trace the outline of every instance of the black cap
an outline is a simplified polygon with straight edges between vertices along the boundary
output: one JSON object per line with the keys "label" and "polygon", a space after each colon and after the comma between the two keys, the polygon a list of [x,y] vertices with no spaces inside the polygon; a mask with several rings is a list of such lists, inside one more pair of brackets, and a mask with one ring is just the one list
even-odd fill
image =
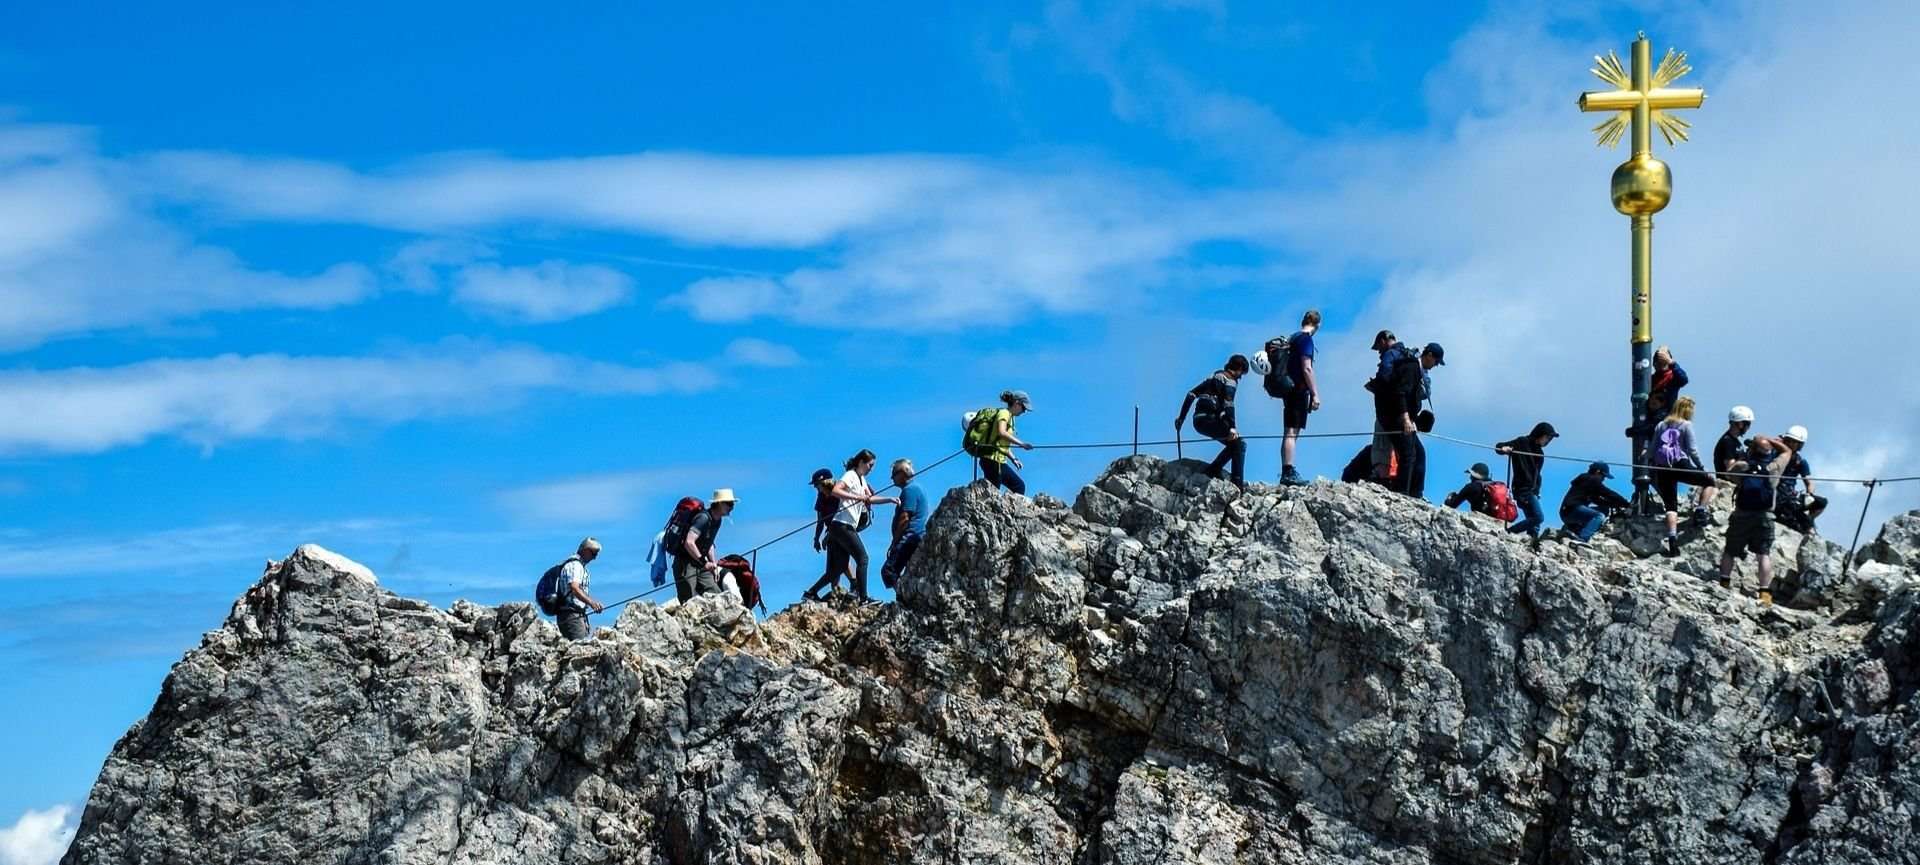
{"label": "black cap", "polygon": [[1537,438],[1544,435],[1552,438],[1556,438],[1560,435],[1550,423],[1542,421],[1536,424],[1529,436],[1531,438]]}
{"label": "black cap", "polygon": [[816,485],[824,480],[829,480],[833,478],[833,474],[831,470],[827,468],[821,468],[814,471],[809,482],[809,486]]}
{"label": "black cap", "polygon": [[1433,356],[1436,361],[1436,365],[1445,365],[1443,348],[1438,342],[1431,342],[1426,345],[1423,353]]}
{"label": "black cap", "polygon": [[1613,478],[1609,465],[1604,462],[1595,462],[1589,465],[1589,473],[1594,473],[1606,478]]}
{"label": "black cap", "polygon": [[1474,463],[1467,471],[1468,474],[1476,479],[1483,481],[1487,480],[1490,476],[1490,470],[1486,463]]}

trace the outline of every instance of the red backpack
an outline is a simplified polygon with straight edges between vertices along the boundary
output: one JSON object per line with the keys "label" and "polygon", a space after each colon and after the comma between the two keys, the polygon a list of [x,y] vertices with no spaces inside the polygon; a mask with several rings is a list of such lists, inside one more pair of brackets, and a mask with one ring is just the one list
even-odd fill
{"label": "red backpack", "polygon": [[749,608],[759,607],[764,614],[765,610],[760,585],[749,560],[736,554],[731,554],[718,559],[719,566],[734,573],[740,591],[743,605]]}
{"label": "red backpack", "polygon": [[1512,522],[1518,518],[1519,512],[1506,483],[1497,481],[1493,481],[1486,484],[1492,516],[1504,522]]}

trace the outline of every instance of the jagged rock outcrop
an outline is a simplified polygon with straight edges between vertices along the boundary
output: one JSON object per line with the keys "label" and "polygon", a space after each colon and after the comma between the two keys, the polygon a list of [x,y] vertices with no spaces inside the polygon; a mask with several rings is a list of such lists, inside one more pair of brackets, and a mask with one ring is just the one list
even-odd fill
{"label": "jagged rock outcrop", "polygon": [[592,643],[568,644],[524,605],[438,609],[382,591],[367,574],[310,547],[275,565],[168,678],[153,711],[114,748],[66,863],[1151,863],[1839,863],[1920,861],[1920,580],[1913,514],[1894,524],[1861,557],[1875,590],[1817,612],[1772,608],[1651,560],[1549,542],[1536,551],[1485,519],[1440,510],[1363,485],[1239,491],[1178,464],[1122,459],[1069,505],[963,487],[947,495],[892,607],[799,606],[758,624],[725,598],[628,609]]}

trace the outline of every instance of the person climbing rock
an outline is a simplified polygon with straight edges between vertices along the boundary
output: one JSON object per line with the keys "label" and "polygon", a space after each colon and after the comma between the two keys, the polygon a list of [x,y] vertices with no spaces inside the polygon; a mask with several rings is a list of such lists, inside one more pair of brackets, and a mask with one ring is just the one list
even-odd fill
{"label": "person climbing rock", "polygon": [[1588,471],[1574,478],[1559,510],[1566,532],[1572,535],[1575,543],[1586,545],[1605,523],[1610,512],[1631,509],[1631,501],[1606,485],[1606,481],[1612,478],[1610,467],[1605,462],[1595,462],[1589,465]]}
{"label": "person climbing rock", "polygon": [[1026,485],[1016,470],[1024,468],[1020,459],[1012,454],[1012,448],[1032,450],[1034,445],[1020,439],[1016,434],[1014,420],[1032,410],[1031,400],[1026,392],[1018,390],[1003,391],[1000,398],[1005,407],[983,409],[970,415],[967,419],[962,448],[977,460],[982,476],[993,486],[1017,494],[1025,495]]}
{"label": "person climbing rock", "polygon": [[1512,533],[1526,534],[1537,540],[1545,518],[1540,502],[1544,461],[1544,450],[1559,434],[1550,423],[1541,420],[1528,434],[1495,445],[1496,453],[1508,456],[1510,464],[1510,486],[1516,505],[1524,516],[1507,529]]}
{"label": "person climbing rock", "polygon": [[1444,500],[1444,505],[1448,508],[1454,508],[1466,503],[1471,511],[1490,516],[1494,515],[1493,501],[1489,491],[1490,469],[1485,463],[1474,463],[1466,472],[1468,479],[1460,489],[1447,495]]}
{"label": "person climbing rock", "polygon": [[1208,466],[1208,472],[1212,477],[1221,478],[1223,468],[1231,464],[1230,480],[1237,486],[1244,487],[1246,443],[1237,431],[1234,401],[1239,380],[1249,370],[1249,359],[1236,353],[1227,359],[1223,367],[1194,387],[1186,394],[1174,424],[1178,431],[1192,409],[1194,430],[1223,444],[1221,452]]}
{"label": "person climbing rock", "polygon": [[861,603],[873,602],[867,591],[868,554],[860,535],[871,523],[871,506],[886,504],[898,504],[898,499],[875,495],[866,478],[878,461],[872,450],[862,449],[844,463],[846,471],[832,489],[832,495],[843,503],[830,519],[827,531],[828,562],[826,574],[802,595],[808,600],[820,600],[819,591],[852,563],[851,589]]}
{"label": "person climbing rock", "polygon": [[[1815,521],[1824,511],[1829,499],[1815,494],[1815,482],[1803,453],[1806,444],[1807,430],[1803,426],[1793,425],[1779,438],[1791,452],[1791,457],[1781,476],[1774,511],[1777,522],[1801,533],[1810,534],[1816,532]],[[1804,492],[1798,487],[1804,483]]]}

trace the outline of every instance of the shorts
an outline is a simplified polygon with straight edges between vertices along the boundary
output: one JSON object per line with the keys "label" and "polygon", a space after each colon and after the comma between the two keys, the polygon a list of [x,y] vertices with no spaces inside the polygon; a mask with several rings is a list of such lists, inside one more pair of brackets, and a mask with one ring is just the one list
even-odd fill
{"label": "shorts", "polygon": [[1736,559],[1744,559],[1748,551],[1760,556],[1769,556],[1774,540],[1774,520],[1771,514],[1765,511],[1736,510],[1730,518],[1727,528],[1724,555]]}
{"label": "shorts", "polygon": [[1688,467],[1653,468],[1651,479],[1653,487],[1668,512],[1678,512],[1678,486],[1683,483],[1695,487],[1712,486],[1716,481],[1711,474]]}
{"label": "shorts", "polygon": [[1283,429],[1304,430],[1307,426],[1311,411],[1312,395],[1303,388],[1289,393],[1283,400]]}

